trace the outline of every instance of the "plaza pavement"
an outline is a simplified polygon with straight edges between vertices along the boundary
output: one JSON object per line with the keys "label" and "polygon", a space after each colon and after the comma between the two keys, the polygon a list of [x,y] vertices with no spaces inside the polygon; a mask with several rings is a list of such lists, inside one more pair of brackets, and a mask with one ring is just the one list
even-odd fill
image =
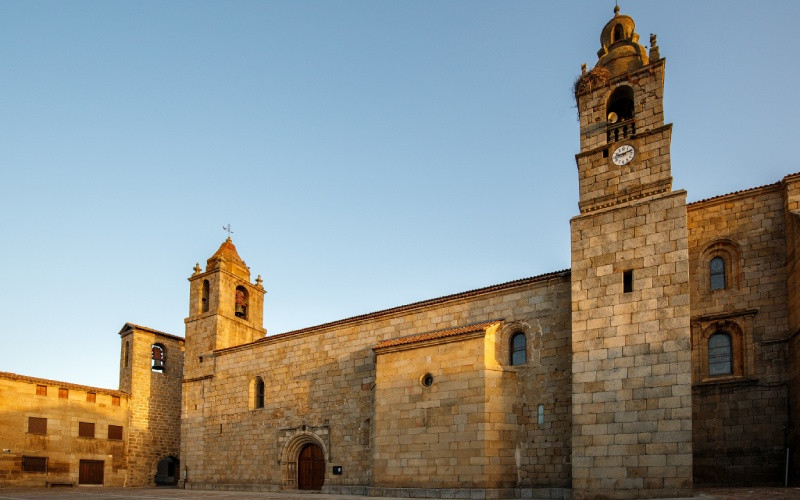
{"label": "plaza pavement", "polygon": [[[122,488],[100,487],[50,488],[38,488],[0,487],[0,500],[34,500],[59,498],[81,500],[162,500],[189,499],[210,500],[219,499],[242,500],[398,500],[391,498],[324,494],[313,492],[301,492],[297,491],[277,492],[214,491],[194,490],[187,490],[172,488]],[[800,500],[800,488],[790,487],[788,488],[699,488],[692,497],[701,500]]]}

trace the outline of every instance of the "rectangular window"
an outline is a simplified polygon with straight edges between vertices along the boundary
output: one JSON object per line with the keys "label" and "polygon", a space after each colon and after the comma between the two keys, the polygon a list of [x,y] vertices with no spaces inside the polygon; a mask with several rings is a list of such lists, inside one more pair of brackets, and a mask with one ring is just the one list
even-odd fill
{"label": "rectangular window", "polygon": [[78,436],[86,438],[95,438],[95,423],[79,422],[79,429]]}
{"label": "rectangular window", "polygon": [[627,270],[623,272],[623,289],[624,293],[629,293],[633,291],[633,270]]}
{"label": "rectangular window", "polygon": [[36,394],[42,396],[46,396],[47,394],[47,386],[43,385],[37,385],[36,390]]}
{"label": "rectangular window", "polygon": [[68,389],[64,388],[59,388],[59,390],[58,397],[61,399],[67,399],[68,397],[69,392]]}
{"label": "rectangular window", "polygon": [[32,434],[47,435],[47,418],[29,417],[28,420],[28,433]]}
{"label": "rectangular window", "polygon": [[26,472],[47,473],[47,457],[38,457],[22,456],[22,471]]}
{"label": "rectangular window", "polygon": [[108,428],[108,440],[122,440],[123,434],[123,426],[109,425]]}
{"label": "rectangular window", "polygon": [[116,406],[120,406],[120,397],[118,396],[113,396],[111,397],[112,403],[112,405]]}
{"label": "rectangular window", "polygon": [[95,403],[96,401],[96,393],[92,392],[88,392],[87,395],[86,401],[91,403]]}

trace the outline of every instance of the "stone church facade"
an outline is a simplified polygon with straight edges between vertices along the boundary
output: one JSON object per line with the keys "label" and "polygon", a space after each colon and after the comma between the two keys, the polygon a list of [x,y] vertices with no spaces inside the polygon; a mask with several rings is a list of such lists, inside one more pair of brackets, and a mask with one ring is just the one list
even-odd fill
{"label": "stone church facade", "polygon": [[616,13],[603,29],[597,65],[582,74],[575,87],[580,123],[580,150],[576,156],[580,191],[579,212],[571,221],[572,269],[430,300],[266,338],[262,326],[263,286],[251,277],[230,239],[191,278],[191,303],[187,326],[181,450],[187,487],[305,488],[388,495],[527,497],[622,498],[690,495],[693,484],[781,484],[788,469],[794,479],[798,467],[786,450],[796,445],[797,415],[790,412],[790,400],[798,401],[798,240],[800,174],[790,175],[774,184],[687,204],[685,191],[673,189],[670,158],[671,124],[665,123],[663,105],[664,60],[652,35],[649,51],[639,44],[632,18]]}
{"label": "stone church facade", "polygon": [[[135,324],[122,331],[120,392],[139,396],[138,417],[128,421],[150,431],[127,443],[127,462],[150,463],[129,484],[150,484],[158,457],[176,456],[179,429],[180,486],[191,489],[314,490],[359,494],[453,498],[637,498],[690,496],[694,484],[778,484],[799,478],[798,415],[790,403],[800,401],[800,174],[788,175],[776,183],[687,204],[685,191],[673,189],[670,158],[671,124],[665,123],[663,105],[665,64],[653,35],[648,49],[640,45],[632,18],[616,12],[603,29],[596,67],[584,71],[574,87],[580,121],[580,149],[576,156],[579,186],[578,214],[571,219],[571,269],[406,305],[269,337],[263,327],[264,288],[260,276],[254,280],[230,238],[190,278],[189,312],[184,339],[167,337],[167,373],[153,373],[158,338]],[[175,405],[161,409],[159,401],[168,393]],[[126,366],[129,351],[140,365]]]}

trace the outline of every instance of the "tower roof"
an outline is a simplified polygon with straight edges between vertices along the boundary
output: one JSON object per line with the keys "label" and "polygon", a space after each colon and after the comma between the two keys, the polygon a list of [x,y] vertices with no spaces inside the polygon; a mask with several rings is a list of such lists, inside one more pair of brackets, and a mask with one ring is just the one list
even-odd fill
{"label": "tower roof", "polygon": [[249,269],[239,255],[230,237],[228,237],[221,245],[217,251],[207,260],[207,264],[206,271],[219,268],[224,269],[249,280]]}
{"label": "tower roof", "polygon": [[640,37],[635,31],[635,21],[629,16],[619,13],[619,7],[615,6],[613,18],[604,26],[600,37],[601,47],[598,53],[598,61],[595,66],[608,69],[612,77],[626,72],[633,71],[649,64],[648,56],[645,48],[638,43]]}

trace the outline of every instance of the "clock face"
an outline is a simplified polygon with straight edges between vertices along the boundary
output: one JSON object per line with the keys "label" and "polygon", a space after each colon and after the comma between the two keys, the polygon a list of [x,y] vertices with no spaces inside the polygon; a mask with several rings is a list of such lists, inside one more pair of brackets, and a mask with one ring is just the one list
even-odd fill
{"label": "clock face", "polygon": [[630,145],[622,145],[616,149],[613,153],[612,157],[612,161],[617,165],[621,166],[627,164],[634,158],[635,152],[634,148]]}

